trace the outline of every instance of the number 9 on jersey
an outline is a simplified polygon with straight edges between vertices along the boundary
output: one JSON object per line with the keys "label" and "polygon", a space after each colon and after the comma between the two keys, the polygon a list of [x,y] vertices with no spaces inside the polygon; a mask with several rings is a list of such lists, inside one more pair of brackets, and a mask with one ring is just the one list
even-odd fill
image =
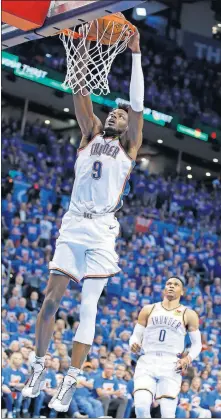
{"label": "number 9 on jersey", "polygon": [[92,178],[98,180],[101,178],[102,170],[102,163],[100,161],[96,161],[93,163],[92,170]]}

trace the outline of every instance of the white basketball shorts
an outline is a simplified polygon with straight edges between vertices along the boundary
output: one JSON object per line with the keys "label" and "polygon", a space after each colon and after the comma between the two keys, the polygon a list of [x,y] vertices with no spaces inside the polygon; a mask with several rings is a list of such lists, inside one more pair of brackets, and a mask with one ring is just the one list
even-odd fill
{"label": "white basketball shorts", "polygon": [[56,247],[53,259],[49,264],[49,269],[58,271],[67,275],[77,283],[83,278],[107,278],[116,274],[121,271],[118,265],[118,256],[115,250],[115,246],[116,238],[119,233],[119,224],[115,216],[111,213],[91,219],[81,215],[76,215],[69,211],[63,217],[61,228],[59,231],[59,236],[56,242]]}
{"label": "white basketball shorts", "polygon": [[176,356],[168,354],[164,352],[150,352],[140,357],[137,363],[134,376],[134,391],[141,390],[147,390],[153,395],[153,399],[170,398],[176,399],[180,391],[181,384],[182,380],[181,374],[175,373],[176,362],[179,360]]}

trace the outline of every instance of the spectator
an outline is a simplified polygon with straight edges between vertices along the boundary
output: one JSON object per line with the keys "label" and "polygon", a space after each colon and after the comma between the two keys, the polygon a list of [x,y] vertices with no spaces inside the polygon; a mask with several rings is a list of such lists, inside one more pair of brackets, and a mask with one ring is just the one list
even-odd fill
{"label": "spectator", "polygon": [[6,320],[10,322],[11,323],[15,322],[17,320],[17,316],[19,312],[17,305],[17,299],[15,298],[10,298],[7,305],[6,304],[5,308],[7,311]]}
{"label": "spectator", "polygon": [[61,373],[65,375],[67,372],[70,366],[71,362],[70,363],[70,359],[69,357],[65,357],[61,359],[60,362],[60,371],[63,372]]}
{"label": "spectator", "polygon": [[[178,407],[177,408],[176,413],[176,417],[179,418],[188,418],[190,417],[191,405],[191,396],[190,385],[189,381],[183,381],[181,387],[181,391],[179,395]],[[198,414],[195,412],[191,412],[191,417],[198,417]]]}
{"label": "spectator", "polygon": [[113,317],[111,316],[116,316],[118,311],[119,311],[120,306],[119,303],[119,299],[117,297],[113,297],[111,300],[111,301],[108,307],[110,316]]}
{"label": "spectator", "polygon": [[26,226],[26,231],[27,237],[30,243],[32,243],[38,241],[39,241],[41,232],[39,224],[37,222],[37,218],[34,216],[32,219],[32,221],[27,223]]}
{"label": "spectator", "polygon": [[105,365],[104,372],[96,377],[94,381],[94,386],[95,394],[102,403],[104,411],[104,416],[108,416],[108,411],[112,411],[116,412],[116,417],[118,418],[123,417],[126,409],[127,402],[127,398],[123,394],[123,393],[119,388],[118,381],[113,375],[114,371],[114,367],[112,363],[108,362]]}
{"label": "spectator", "polygon": [[60,370],[60,361],[58,357],[56,356],[54,357],[52,357],[51,364],[51,368],[54,372],[56,375]]}
{"label": "spectator", "polygon": [[75,394],[75,399],[80,410],[82,412],[87,415],[91,418],[95,418],[102,417],[104,413],[103,407],[101,401],[92,397],[93,381],[94,380],[90,380],[90,374],[85,371],[92,367],[90,363],[85,363],[83,367],[83,371],[78,378],[78,382]]}
{"label": "spectator", "polygon": [[130,380],[128,383],[125,379],[126,367],[124,364],[118,364],[116,368],[116,372],[115,372],[117,380],[118,380],[119,390],[123,391],[123,395],[126,399],[127,397],[127,404],[124,416],[126,418],[130,418],[131,416],[131,412],[133,404],[133,386],[131,389]]}
{"label": "spectator", "polygon": [[[23,398],[21,392],[22,389],[26,380],[26,377],[21,370],[23,361],[23,358],[20,352],[14,352],[11,356],[10,361],[10,365],[2,370],[3,377],[4,391],[3,389],[4,398],[6,402],[7,408],[9,408],[9,417],[13,417],[12,413],[15,409],[17,417],[20,417],[20,411],[22,410],[23,417],[28,417],[28,409],[30,402],[28,399],[23,402]],[[11,396],[13,391],[14,397]],[[14,407],[12,411],[13,405]]]}
{"label": "spectator", "polygon": [[27,309],[32,312],[38,312],[39,310],[39,294],[35,291],[33,291],[30,296],[30,297],[27,302]]}
{"label": "spectator", "polygon": [[123,308],[129,313],[131,313],[134,309],[134,307],[137,307],[139,303],[138,295],[138,291],[136,289],[136,281],[132,280],[131,279],[129,287],[125,289],[121,298],[121,300],[123,303]]}
{"label": "spectator", "polygon": [[43,219],[40,222],[40,239],[39,246],[41,247],[45,247],[50,243],[52,227],[53,226],[51,220],[50,222],[50,217],[49,215],[45,215]]}
{"label": "spectator", "polygon": [[215,342],[212,340],[211,339],[208,343],[208,348],[205,352],[204,350],[203,357],[209,357],[211,360],[215,355],[214,350],[214,346]]}
{"label": "spectator", "polygon": [[212,418],[211,413],[209,409],[204,409],[202,406],[203,402],[202,398],[203,394],[201,391],[201,379],[198,377],[194,377],[191,384],[191,404],[193,412],[197,414],[199,418]]}
{"label": "spectator", "polygon": [[23,297],[19,299],[18,306],[18,311],[19,315],[21,312],[24,316],[24,319],[27,323],[28,321],[29,320],[31,316],[30,311],[26,308],[27,302],[26,298]]}
{"label": "spectator", "polygon": [[209,395],[209,404],[210,410],[212,413],[212,417],[215,418],[221,418],[221,379],[218,379],[216,389],[212,391]]}

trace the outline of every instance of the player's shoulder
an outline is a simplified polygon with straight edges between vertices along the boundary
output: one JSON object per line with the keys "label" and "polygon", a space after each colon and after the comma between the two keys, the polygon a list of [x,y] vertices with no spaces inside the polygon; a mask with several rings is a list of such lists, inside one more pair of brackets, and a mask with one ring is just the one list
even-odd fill
{"label": "player's shoulder", "polygon": [[141,310],[143,313],[144,314],[150,315],[157,303],[152,303],[154,304],[148,304],[143,306],[142,310]]}
{"label": "player's shoulder", "polygon": [[185,314],[189,316],[195,316],[193,317],[197,316],[198,318],[198,313],[193,309],[187,306],[183,305],[182,306]]}
{"label": "player's shoulder", "polygon": [[197,312],[193,309],[183,306],[185,307],[184,316],[184,322],[186,326],[191,325],[189,324],[194,324],[199,322],[199,316]]}
{"label": "player's shoulder", "polygon": [[90,144],[95,140],[101,139],[103,136],[103,127],[97,127],[97,129],[93,132],[90,133],[90,135],[83,135],[79,146],[78,151],[82,151],[83,150]]}

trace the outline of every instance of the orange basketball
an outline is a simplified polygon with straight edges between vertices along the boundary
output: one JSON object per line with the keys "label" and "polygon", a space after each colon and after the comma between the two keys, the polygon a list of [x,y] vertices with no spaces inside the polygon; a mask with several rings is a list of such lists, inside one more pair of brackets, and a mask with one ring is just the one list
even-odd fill
{"label": "orange basketball", "polygon": [[[127,22],[123,14],[119,12],[114,14],[100,18],[92,22],[87,38],[95,40],[100,40],[102,44],[106,45],[113,44],[117,42],[122,32],[122,30]],[[123,36],[122,41],[124,40],[125,36]],[[131,28],[133,26],[130,24]]]}

